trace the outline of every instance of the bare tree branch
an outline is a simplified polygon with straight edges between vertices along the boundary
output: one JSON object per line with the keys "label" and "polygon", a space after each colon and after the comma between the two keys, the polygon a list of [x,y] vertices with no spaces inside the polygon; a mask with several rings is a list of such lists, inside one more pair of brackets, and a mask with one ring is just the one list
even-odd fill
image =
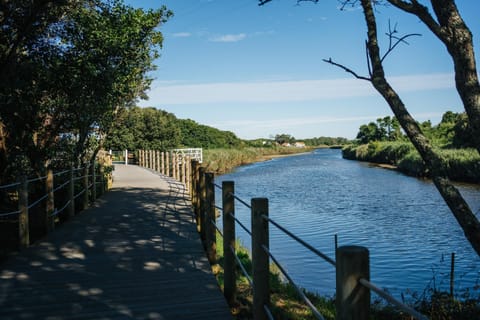
{"label": "bare tree branch", "polygon": [[355,78],[368,81],[371,82],[372,80],[371,78],[363,76],[358,75],[356,72],[349,68],[341,64],[335,62],[330,58],[328,59],[321,59],[325,62],[329,64],[333,65],[342,69],[348,73],[352,74]]}
{"label": "bare tree branch", "polygon": [[[389,47],[386,53],[382,56],[381,61],[382,63],[388,55],[401,43],[407,44],[408,45],[409,43],[405,41],[408,38],[414,36],[421,36],[421,34],[414,33],[408,34],[399,38],[394,35],[398,32],[396,28],[397,24],[392,31],[390,21],[389,22],[389,32],[385,34],[389,37]],[[394,44],[393,40],[396,40]]]}

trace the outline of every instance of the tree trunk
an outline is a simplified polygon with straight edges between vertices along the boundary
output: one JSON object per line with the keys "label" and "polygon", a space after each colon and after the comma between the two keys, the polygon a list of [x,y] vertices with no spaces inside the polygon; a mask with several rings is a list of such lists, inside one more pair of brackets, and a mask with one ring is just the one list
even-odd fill
{"label": "tree trunk", "polygon": [[466,237],[478,255],[480,256],[480,223],[460,193],[449,180],[442,168],[441,161],[438,156],[434,151],[428,140],[423,134],[417,123],[409,113],[399,96],[386,80],[381,59],[378,43],[376,21],[372,5],[371,0],[361,0],[365,18],[368,29],[368,48],[369,56],[372,67],[372,76],[371,81],[376,90],[382,95],[387,102],[411,141],[419,152],[427,167],[431,172],[434,183],[464,232]]}
{"label": "tree trunk", "polygon": [[480,153],[480,85],[477,72],[472,36],[471,32],[463,20],[459,12],[454,0],[430,0],[438,21],[438,23],[428,11],[428,8],[415,1],[408,3],[402,0],[388,0],[388,2],[400,9],[416,16],[429,28],[446,47],[453,61],[455,73],[455,79],[456,87],[461,99],[469,119],[469,123],[474,133],[472,138],[479,153]]}

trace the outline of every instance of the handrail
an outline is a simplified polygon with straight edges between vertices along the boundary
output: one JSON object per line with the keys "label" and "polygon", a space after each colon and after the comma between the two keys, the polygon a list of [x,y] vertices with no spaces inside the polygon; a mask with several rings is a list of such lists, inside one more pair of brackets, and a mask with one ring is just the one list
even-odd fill
{"label": "handrail", "polygon": [[336,266],[336,262],[309,244],[292,233],[267,216],[263,215],[262,217],[267,221],[271,223],[277,227],[279,229],[289,236],[320,257],[335,267]]}
{"label": "handrail", "polygon": [[48,194],[45,194],[45,195],[41,197],[34,202],[30,204],[29,203],[28,209],[31,209],[32,208],[44,200],[48,197]]}
{"label": "handrail", "polygon": [[27,180],[28,184],[29,183],[35,182],[47,179],[47,176],[42,176],[44,177],[32,178]]}
{"label": "handrail", "polygon": [[294,287],[296,291],[309,307],[312,311],[317,319],[324,320],[323,316],[321,314],[305,294],[297,285],[286,271],[281,265],[271,252],[266,246],[262,245],[263,250],[268,254],[275,264]]}
{"label": "handrail", "polygon": [[[384,291],[380,289],[365,279],[362,278],[358,280],[359,283],[377,294],[388,302],[396,306],[403,311],[412,316],[420,320],[429,319],[412,308],[400,302]],[[297,285],[275,257],[265,245],[260,246],[268,255],[286,278],[293,286],[299,295],[311,310],[315,317],[322,320],[324,319],[320,312],[316,308],[301,289]],[[282,226],[278,223],[266,215],[261,215],[262,219],[272,224],[287,235],[312,252],[336,268],[337,264],[336,261],[326,255]],[[251,236],[252,232],[230,212],[223,214],[227,214],[246,231]],[[236,260],[250,283],[252,281],[248,274],[241,263],[233,248],[230,248],[234,254]],[[247,207],[251,209],[252,207],[234,193],[231,192],[227,194]],[[268,312],[268,307],[265,305],[267,317],[271,318],[271,313]],[[214,182],[213,186],[223,191],[223,188]],[[223,237],[222,233],[213,220],[212,222],[218,231]],[[224,210],[221,207],[214,205],[214,207],[220,210]]]}
{"label": "handrail", "polygon": [[252,234],[252,233],[247,227],[243,225],[243,223],[239,220],[231,213],[228,214],[240,225],[240,226],[245,232],[251,236]]}
{"label": "handrail", "polygon": [[247,208],[251,209],[251,205],[250,205],[246,202],[234,194],[233,193],[229,193],[230,196],[234,196],[232,197],[237,200],[241,203],[245,205]]}
{"label": "handrail", "polygon": [[383,290],[377,287],[373,284],[367,280],[363,278],[361,278],[357,281],[365,287],[373,291],[381,297],[383,298],[390,303],[396,306],[400,309],[414,317],[419,320],[428,320],[428,318],[422,314],[418,312],[412,308],[409,307],[403,303],[397,300],[389,294],[387,293]]}
{"label": "handrail", "polygon": [[251,277],[246,270],[242,263],[240,259],[235,253],[235,252],[234,248],[230,246],[230,248],[233,253],[233,255],[242,271],[242,272],[247,279],[247,280],[252,288],[253,286],[253,281]]}
{"label": "handrail", "polygon": [[18,210],[16,211],[15,211],[7,213],[2,213],[1,212],[0,217],[4,217],[14,215],[20,214],[19,213],[22,211]]}
{"label": "handrail", "polygon": [[20,185],[20,182],[14,182],[16,183],[7,184],[9,185],[4,185],[0,186],[0,189],[5,189],[13,187],[16,187]]}

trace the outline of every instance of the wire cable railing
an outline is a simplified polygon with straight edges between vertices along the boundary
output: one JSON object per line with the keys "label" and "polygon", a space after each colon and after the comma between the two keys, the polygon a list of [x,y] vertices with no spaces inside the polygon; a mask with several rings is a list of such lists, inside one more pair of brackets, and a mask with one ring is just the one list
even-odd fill
{"label": "wire cable railing", "polygon": [[[323,320],[325,318],[307,296],[303,289],[298,285],[270,250],[268,245],[261,244],[261,248],[272,262],[273,262],[284,277],[293,287],[301,299],[311,311],[315,318]],[[404,312],[419,320],[429,319],[412,308],[399,301],[383,290],[380,289],[369,281],[365,277],[361,277],[358,281],[358,283],[387,301],[389,303],[395,306]],[[262,214],[260,218],[268,224],[271,224],[298,243],[334,267],[338,271],[338,266],[336,261],[311,245],[268,216],[268,214]],[[225,211],[223,207],[212,204],[213,208],[223,211],[223,215],[233,220],[235,224],[239,226],[251,237],[253,232],[248,228],[231,212]],[[223,187],[213,182],[213,188],[221,190],[224,197],[225,195],[234,199],[233,203],[238,202],[247,208],[252,210],[252,220],[253,218],[253,211],[252,207],[254,202],[250,205],[240,197],[233,192],[223,193]],[[254,289],[256,287],[253,279],[248,273],[239,257],[236,253],[234,247],[230,246],[229,249],[233,254],[236,263],[247,280]],[[225,238],[225,228],[223,232],[213,219],[211,222],[221,237]],[[274,318],[267,304],[263,306],[265,314],[270,320]],[[337,251],[337,239],[335,236],[335,248]],[[201,201],[208,201],[202,197]]]}

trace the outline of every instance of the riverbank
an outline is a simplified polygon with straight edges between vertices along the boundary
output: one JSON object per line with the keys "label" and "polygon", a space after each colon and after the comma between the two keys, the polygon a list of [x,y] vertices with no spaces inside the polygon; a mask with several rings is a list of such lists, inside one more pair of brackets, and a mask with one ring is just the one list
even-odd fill
{"label": "riverbank", "polygon": [[[423,178],[430,178],[430,174],[423,161],[420,156],[411,143],[407,142],[383,142],[375,141],[367,144],[359,145],[351,145],[345,146],[342,150],[342,155],[344,159],[368,162],[385,168],[398,170],[406,175]],[[442,161],[443,168],[451,180],[458,182],[473,183],[478,184],[480,181],[480,157],[475,149],[440,149],[439,147],[436,151],[439,155]]]}
{"label": "riverbank", "polygon": [[283,147],[263,148],[259,148],[249,147],[251,148],[233,149],[208,149],[204,150],[203,161],[207,171],[213,172],[216,174],[224,174],[233,171],[236,167],[257,162],[267,161],[276,158],[300,155],[310,153],[317,148],[310,147],[304,148]]}

